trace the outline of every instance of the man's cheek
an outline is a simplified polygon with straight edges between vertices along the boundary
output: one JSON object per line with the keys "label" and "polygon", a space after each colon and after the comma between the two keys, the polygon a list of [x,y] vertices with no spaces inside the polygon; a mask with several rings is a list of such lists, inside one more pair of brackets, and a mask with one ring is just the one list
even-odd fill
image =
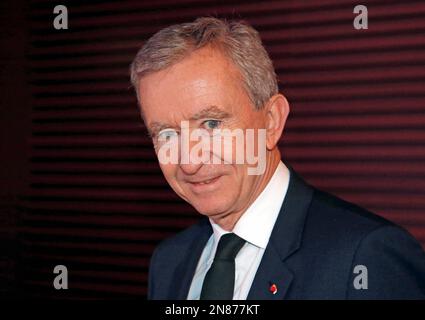
{"label": "man's cheek", "polygon": [[176,181],[177,180],[176,175],[176,170],[175,165],[169,164],[160,164],[161,171],[168,182],[170,184],[174,184]]}

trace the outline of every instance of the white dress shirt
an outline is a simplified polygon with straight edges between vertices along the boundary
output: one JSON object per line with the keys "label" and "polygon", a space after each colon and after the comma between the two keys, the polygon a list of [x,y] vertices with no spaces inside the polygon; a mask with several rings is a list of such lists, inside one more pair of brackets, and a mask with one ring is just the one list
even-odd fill
{"label": "white dress shirt", "polygon": [[[272,177],[264,189],[257,198],[240,218],[236,224],[232,232],[247,241],[239,252],[235,259],[235,282],[233,300],[246,300],[253,281],[271,234],[273,228],[279,213],[289,185],[289,170],[281,161],[275,171]],[[213,261],[218,243],[221,236],[229,231],[224,230],[210,219],[211,224],[213,229],[213,233],[209,239],[198,262],[197,266],[189,291],[187,298],[189,300],[198,300],[200,295],[204,278]]]}

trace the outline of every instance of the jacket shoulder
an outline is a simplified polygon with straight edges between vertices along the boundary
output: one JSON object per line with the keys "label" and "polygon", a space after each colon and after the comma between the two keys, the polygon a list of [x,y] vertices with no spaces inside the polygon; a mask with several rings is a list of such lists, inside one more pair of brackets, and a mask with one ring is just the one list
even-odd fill
{"label": "jacket shoulder", "polygon": [[194,225],[187,228],[171,237],[164,240],[155,248],[150,261],[148,287],[148,299],[167,299],[169,292],[169,288],[175,280],[175,276],[174,276],[177,266],[180,265],[190,252],[191,248],[191,245],[200,239],[208,236],[208,231],[209,224],[207,219],[202,219],[201,221]]}
{"label": "jacket shoulder", "polygon": [[357,248],[363,239],[376,230],[382,228],[389,226],[399,229],[402,229],[393,223],[356,205],[341,199],[326,192],[314,189],[312,200],[309,207],[305,222],[302,240],[303,242],[302,247],[304,251],[310,252],[312,257],[317,256],[325,256],[332,260],[333,257],[340,262],[350,263]]}
{"label": "jacket shoulder", "polygon": [[309,217],[314,223],[318,223],[319,225],[326,224],[326,229],[329,231],[338,229],[348,232],[353,235],[361,237],[381,227],[388,226],[398,227],[396,224],[361,207],[325,192],[316,189],[314,192],[310,208]]}
{"label": "jacket shoulder", "polygon": [[[423,293],[420,289],[424,282],[425,274],[425,263],[423,250],[417,241],[403,228],[365,209],[322,191],[314,189],[312,198],[305,222],[300,251],[292,257],[290,264],[291,268],[304,276],[297,279],[294,283],[293,296],[297,298],[342,299],[351,298],[418,298],[423,297]],[[354,268],[359,265],[366,266],[369,272],[370,286],[368,291],[356,290],[353,285],[356,274]],[[403,285],[399,281],[393,282],[394,277],[400,279]]]}

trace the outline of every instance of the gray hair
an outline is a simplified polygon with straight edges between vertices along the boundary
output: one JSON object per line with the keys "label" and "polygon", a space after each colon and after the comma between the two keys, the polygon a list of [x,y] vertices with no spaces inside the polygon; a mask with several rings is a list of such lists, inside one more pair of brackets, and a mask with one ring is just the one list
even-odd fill
{"label": "gray hair", "polygon": [[261,109],[271,96],[278,92],[277,80],[273,65],[262,43],[257,31],[243,21],[227,21],[211,17],[201,17],[192,22],[173,25],[159,31],[150,38],[138,52],[130,67],[131,79],[132,84],[136,91],[137,97],[140,102],[138,90],[139,86],[139,81],[142,77],[154,72],[162,70],[182,60],[192,52],[205,46],[210,45],[219,50],[234,63],[240,72],[243,80],[244,89],[257,110]]}

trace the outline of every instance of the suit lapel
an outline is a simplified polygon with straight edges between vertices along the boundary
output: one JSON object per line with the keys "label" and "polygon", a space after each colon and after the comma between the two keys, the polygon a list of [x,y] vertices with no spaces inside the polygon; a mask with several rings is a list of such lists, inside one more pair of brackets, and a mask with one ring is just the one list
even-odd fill
{"label": "suit lapel", "polygon": [[[268,246],[265,252],[247,298],[249,300],[282,300],[287,292],[293,279],[293,274],[282,261],[279,254],[273,246]],[[271,290],[272,285],[276,286],[277,290],[274,295]]]}
{"label": "suit lapel", "polygon": [[[295,276],[287,266],[285,260],[300,248],[305,221],[312,197],[314,189],[309,186],[290,168],[290,180],[287,193],[286,195],[261,262],[248,295],[247,299],[267,299],[271,300],[284,299]],[[269,289],[274,284],[278,288],[274,295]]]}
{"label": "suit lapel", "polygon": [[176,269],[174,276],[174,280],[170,288],[169,293],[169,298],[168,299],[185,300],[189,291],[190,285],[193,277],[200,257],[206,244],[212,233],[212,229],[208,219],[204,219],[200,224],[201,231],[200,229],[198,236],[195,236],[192,242],[185,253],[185,257]]}

